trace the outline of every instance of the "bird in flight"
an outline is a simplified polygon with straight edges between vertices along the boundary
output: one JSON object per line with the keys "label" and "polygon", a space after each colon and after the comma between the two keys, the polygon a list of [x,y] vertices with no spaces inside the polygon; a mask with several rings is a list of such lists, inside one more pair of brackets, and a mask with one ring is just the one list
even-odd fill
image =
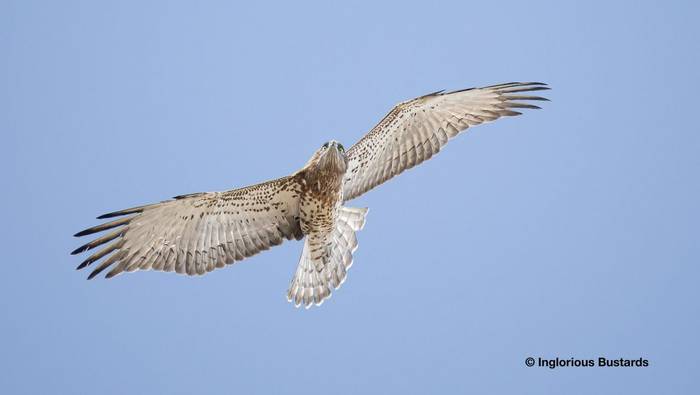
{"label": "bird in flight", "polygon": [[440,91],[399,103],[366,135],[346,151],[343,145],[333,140],[322,145],[299,171],[285,177],[230,191],[186,194],[163,202],[125,209],[102,215],[97,219],[118,218],[76,233],[76,237],[109,231],[105,234],[75,249],[73,255],[101,247],[98,251],[86,258],[76,269],[97,265],[87,278],[91,279],[110,267],[105,277],[110,278],[126,271],[153,270],[193,275],[201,275],[237,262],[288,240],[304,240],[301,257],[287,293],[287,299],[297,307],[319,305],[344,283],[358,245],[355,233],[363,228],[368,209],[345,207],[345,203],[437,154],[450,140],[468,128],[506,116],[520,115],[519,109],[539,109],[530,102],[548,100],[530,93],[549,89],[546,84],[535,82],[514,82],[447,92]]}

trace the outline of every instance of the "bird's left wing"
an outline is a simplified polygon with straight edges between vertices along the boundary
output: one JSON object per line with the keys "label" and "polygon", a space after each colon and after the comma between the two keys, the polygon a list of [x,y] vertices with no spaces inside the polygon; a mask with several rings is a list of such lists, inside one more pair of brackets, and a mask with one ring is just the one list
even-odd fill
{"label": "bird's left wing", "polygon": [[527,102],[547,99],[522,93],[549,89],[546,84],[533,82],[525,83],[514,82],[479,88],[474,88],[446,93],[437,92],[398,104],[366,135],[346,152],[349,162],[343,188],[345,201],[350,200],[408,169],[428,159],[438,152],[449,140],[468,128],[506,116],[521,115],[513,109],[524,108],[540,108]]}
{"label": "bird's left wing", "polygon": [[97,218],[124,217],[79,232],[75,236],[83,236],[109,230],[110,232],[74,250],[73,255],[101,246],[103,248],[89,257],[77,267],[82,269],[104,258],[88,277],[92,278],[107,268],[113,266],[105,277],[110,278],[124,271],[147,270],[173,271],[190,275],[203,274],[245,258],[282,243],[284,239],[303,239],[298,219],[299,208],[296,181],[292,176],[279,179],[235,190],[224,192],[199,193],[180,196],[165,202],[123,210],[103,215]]}

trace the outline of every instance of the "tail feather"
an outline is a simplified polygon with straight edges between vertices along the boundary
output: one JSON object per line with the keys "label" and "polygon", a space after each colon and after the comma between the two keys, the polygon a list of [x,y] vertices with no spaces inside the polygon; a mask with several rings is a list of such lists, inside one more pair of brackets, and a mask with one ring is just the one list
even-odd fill
{"label": "tail feather", "polygon": [[309,238],[306,239],[298,267],[287,294],[287,299],[298,307],[302,305],[308,308],[312,305],[319,305],[331,296],[332,290],[340,287],[346,279],[347,273],[353,262],[352,254],[358,247],[357,239],[354,233],[363,227],[368,209],[349,208],[341,207],[335,228],[331,234],[331,242],[328,255],[323,263],[313,259],[310,253]]}

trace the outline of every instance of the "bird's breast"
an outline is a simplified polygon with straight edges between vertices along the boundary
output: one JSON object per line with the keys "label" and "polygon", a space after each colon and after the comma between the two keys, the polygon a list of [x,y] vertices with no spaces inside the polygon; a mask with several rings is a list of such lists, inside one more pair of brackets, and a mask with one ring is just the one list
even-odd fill
{"label": "bird's breast", "polygon": [[336,172],[328,172],[324,174],[321,172],[308,175],[301,179],[300,204],[300,222],[301,228],[304,234],[316,233],[326,233],[331,231],[334,227],[338,211],[342,203],[342,183],[343,175]]}

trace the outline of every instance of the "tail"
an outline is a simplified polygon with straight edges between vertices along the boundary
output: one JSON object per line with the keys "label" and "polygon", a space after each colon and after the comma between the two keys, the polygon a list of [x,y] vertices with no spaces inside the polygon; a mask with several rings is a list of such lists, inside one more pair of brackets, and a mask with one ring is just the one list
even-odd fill
{"label": "tail", "polygon": [[310,253],[309,237],[306,238],[298,267],[287,294],[287,299],[297,307],[303,305],[307,308],[314,304],[319,305],[331,295],[331,291],[340,287],[347,277],[347,271],[353,263],[352,253],[357,249],[358,245],[355,232],[360,230],[364,225],[368,208],[353,208],[341,207],[336,223],[335,229],[330,234],[328,252],[321,257],[314,260]]}

